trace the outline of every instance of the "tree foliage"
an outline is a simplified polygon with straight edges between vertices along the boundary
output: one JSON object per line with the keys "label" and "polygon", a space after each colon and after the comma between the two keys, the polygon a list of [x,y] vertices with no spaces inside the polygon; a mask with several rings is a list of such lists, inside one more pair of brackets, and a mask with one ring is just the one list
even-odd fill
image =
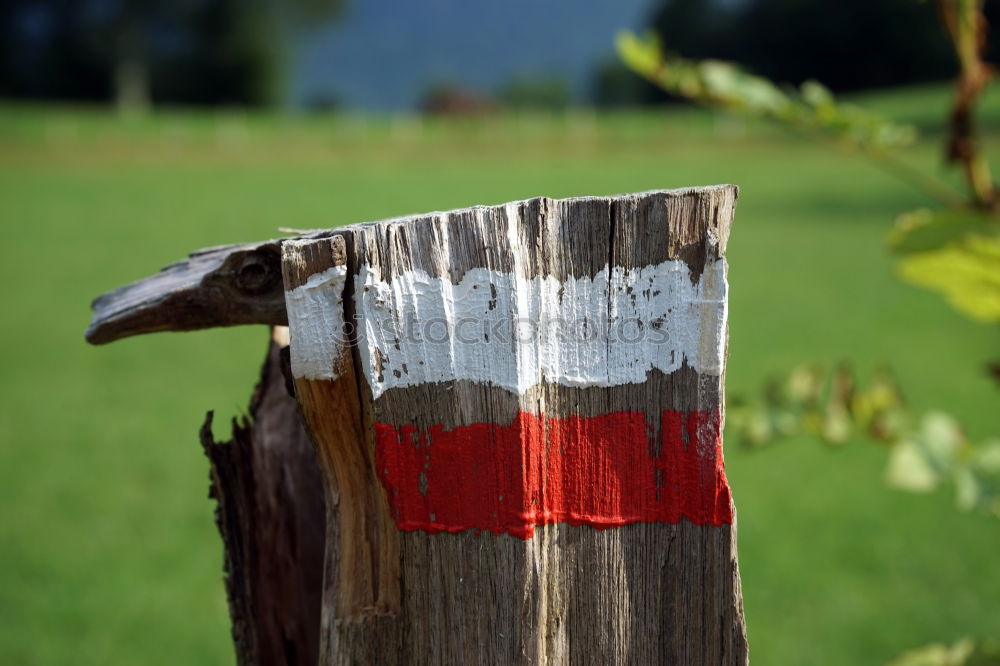
{"label": "tree foliage", "polygon": [[653,14],[649,27],[672,49],[691,58],[737,60],[750,71],[781,83],[798,85],[815,78],[837,92],[948,78],[953,71],[953,56],[934,14],[913,0],[746,0],[739,2],[724,0],[665,0]]}
{"label": "tree foliage", "polygon": [[342,0],[142,0],[7,0],[0,4],[0,94],[10,98],[81,100],[108,100],[130,94],[159,103],[256,105],[274,103],[279,97],[284,40],[299,22],[335,16],[342,6]]}

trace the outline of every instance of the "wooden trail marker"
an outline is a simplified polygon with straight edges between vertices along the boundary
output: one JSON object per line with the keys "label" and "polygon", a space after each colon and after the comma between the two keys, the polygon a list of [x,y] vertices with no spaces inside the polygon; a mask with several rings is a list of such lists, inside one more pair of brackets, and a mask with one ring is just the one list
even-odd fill
{"label": "wooden trail marker", "polygon": [[[290,325],[290,369],[298,402],[326,478],[327,530],[319,658],[321,664],[402,663],[743,664],[747,656],[731,497],[723,471],[721,441],[727,298],[725,250],[737,192],[733,185],[598,198],[540,199],[356,225],[277,242],[234,248],[255,261],[280,253],[286,311],[278,313],[269,290],[266,323]],[[90,338],[100,341],[128,334],[130,316],[146,331],[170,328],[147,314],[137,317],[120,305],[130,293],[149,293],[149,285],[100,300]],[[210,254],[212,265],[239,266],[250,260]],[[100,326],[103,307],[114,330]]]}

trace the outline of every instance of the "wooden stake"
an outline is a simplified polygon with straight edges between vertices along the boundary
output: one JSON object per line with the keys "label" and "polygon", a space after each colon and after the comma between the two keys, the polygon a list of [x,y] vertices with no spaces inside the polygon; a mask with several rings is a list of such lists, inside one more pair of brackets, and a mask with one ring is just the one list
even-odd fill
{"label": "wooden stake", "polygon": [[227,558],[228,585],[239,663],[315,663],[377,664],[745,664],[747,651],[735,542],[735,516],[722,464],[727,285],[724,255],[737,192],[732,185],[598,198],[537,199],[312,232],[305,238],[205,249],[151,277],[98,298],[88,339],[97,344],[140,333],[253,323],[290,324],[290,366],[299,407],[321,464],[326,512],[302,444],[303,426],[286,395],[276,392],[277,347],[273,347],[254,404],[255,423],[239,427],[232,443],[216,447],[205,429]]}
{"label": "wooden stake", "polygon": [[737,188],[722,186],[605,198],[543,199],[386,221],[337,230],[333,239],[307,239],[283,243],[283,265],[296,391],[309,430],[340,490],[341,524],[336,568],[328,570],[322,663],[706,663],[745,664],[747,652],[735,547],[735,520],[721,459],[722,397],[726,339],[726,267],[723,259]]}

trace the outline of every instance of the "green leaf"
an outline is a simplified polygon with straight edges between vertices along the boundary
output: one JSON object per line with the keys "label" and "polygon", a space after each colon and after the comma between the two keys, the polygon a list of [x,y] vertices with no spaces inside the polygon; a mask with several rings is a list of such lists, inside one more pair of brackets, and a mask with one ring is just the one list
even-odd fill
{"label": "green leaf", "polygon": [[922,419],[919,432],[921,440],[936,459],[943,462],[951,459],[954,453],[964,442],[964,437],[961,427],[955,418],[943,412],[933,411],[927,413]]}
{"label": "green leaf", "polygon": [[925,415],[917,432],[911,434],[893,447],[889,459],[886,472],[887,483],[893,487],[914,492],[925,492],[935,489],[944,478],[951,476],[956,465],[956,456],[965,442],[961,429],[953,418],[941,412],[931,412]]}
{"label": "green leaf", "polygon": [[941,481],[941,475],[928,460],[918,443],[904,440],[892,448],[889,458],[886,473],[886,482],[892,487],[913,492],[928,492],[935,489]]}
{"label": "green leaf", "polygon": [[893,230],[886,241],[892,250],[904,254],[926,251],[940,248],[948,243],[959,240],[968,235],[977,235],[996,236],[1000,230],[995,219],[977,211],[967,210],[941,210],[920,209],[898,215]]}
{"label": "green leaf", "polygon": [[969,468],[964,467],[955,472],[956,502],[959,509],[965,511],[970,511],[981,505],[984,493],[982,487],[976,476]]}
{"label": "green leaf", "polygon": [[901,278],[916,285],[941,293],[956,310],[975,320],[983,322],[1000,322],[1000,237],[975,234],[966,234],[959,239],[952,241],[937,249],[909,254],[897,263],[897,272]]}
{"label": "green leaf", "polygon": [[736,110],[744,110],[759,114],[776,114],[784,110],[791,101],[777,86],[765,79],[749,75],[731,63],[714,60],[701,61],[698,67],[698,72],[709,97],[726,104],[730,108]]}
{"label": "green leaf", "polygon": [[976,468],[987,474],[996,476],[1000,479],[1000,440],[993,439],[976,447],[976,452],[974,458],[974,464]]}
{"label": "green leaf", "polygon": [[968,466],[962,469],[962,478],[956,476],[956,501],[963,510],[980,510],[1000,518],[1000,440],[992,440],[974,447]]}
{"label": "green leaf", "polygon": [[888,666],[961,666],[968,663],[968,659],[976,652],[976,645],[970,638],[965,638],[950,646],[939,643],[932,644],[908,651],[898,656],[886,665]]}
{"label": "green leaf", "polygon": [[649,33],[642,38],[628,31],[619,31],[615,39],[616,47],[620,57],[627,66],[644,76],[650,77],[662,66],[661,50],[659,40],[654,33]]}
{"label": "green leaf", "polygon": [[970,638],[964,638],[951,645],[937,643],[928,645],[908,651],[898,656],[888,663],[887,666],[1000,666],[1000,651],[993,641],[974,640]]}
{"label": "green leaf", "polygon": [[817,108],[827,108],[835,106],[835,101],[832,93],[829,89],[818,82],[813,80],[808,80],[803,83],[800,88],[802,97],[805,102],[810,105]]}
{"label": "green leaf", "polygon": [[815,365],[803,365],[795,368],[788,376],[785,387],[788,399],[794,402],[810,405],[817,403],[823,386],[824,372],[822,367]]}

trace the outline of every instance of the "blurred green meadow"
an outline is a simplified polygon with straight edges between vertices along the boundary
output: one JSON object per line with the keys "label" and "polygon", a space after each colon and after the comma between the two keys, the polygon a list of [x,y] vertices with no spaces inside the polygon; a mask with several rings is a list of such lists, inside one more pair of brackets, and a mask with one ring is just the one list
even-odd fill
{"label": "blurred green meadow", "polygon": [[[866,162],[825,149],[769,127],[696,110],[493,116],[455,119],[329,115],[309,116],[169,111],[130,121],[99,109],[0,105],[0,274],[4,297],[0,378],[0,664],[216,664],[233,662],[222,576],[221,547],[207,494],[207,466],[196,437],[206,409],[217,410],[216,436],[227,436],[227,419],[244,412],[268,337],[262,326],[140,337],[93,349],[82,340],[93,296],[149,273],[199,247],[276,237],[278,227],[311,228],[543,195],[558,197],[733,182],[742,188],[731,243],[731,343],[727,383],[729,394],[753,392],[767,376],[806,361],[852,359],[862,370],[890,362],[915,409],[944,408],[961,418],[975,440],[997,431],[996,395],[981,368],[996,352],[996,331],[956,316],[940,299],[896,281],[882,242],[895,214],[930,202]],[[882,485],[885,451],[861,441],[834,450],[806,438],[752,453],[728,444],[727,466],[738,510],[740,558],[752,660],[764,664],[879,664],[909,647],[971,635],[1000,637],[1000,523],[956,511],[949,491],[917,496],[893,491]],[[927,133],[910,158],[927,171],[940,170],[939,136],[949,91],[934,86],[865,97],[874,107],[919,125]],[[986,100],[986,129],[1000,126],[1000,98]]]}

